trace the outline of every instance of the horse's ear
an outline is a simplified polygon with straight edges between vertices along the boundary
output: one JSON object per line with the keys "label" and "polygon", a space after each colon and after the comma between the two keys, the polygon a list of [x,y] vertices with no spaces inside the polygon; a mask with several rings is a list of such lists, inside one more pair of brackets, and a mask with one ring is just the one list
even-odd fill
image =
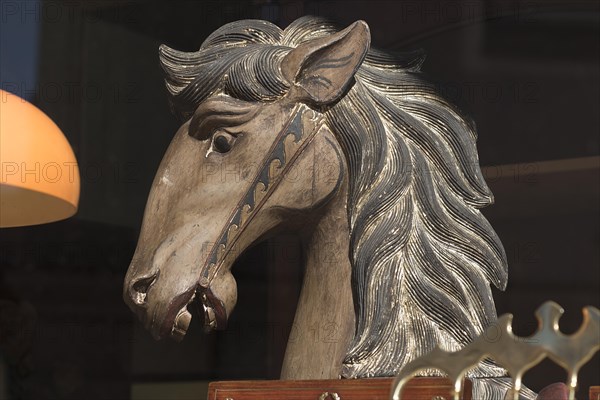
{"label": "horse's ear", "polygon": [[329,36],[308,41],[289,52],[282,61],[281,70],[283,75],[291,85],[300,89],[300,96],[302,100],[311,102],[317,105],[325,105],[337,101],[343,95],[349,84],[353,81],[354,75],[364,60],[370,45],[370,34],[368,25],[363,21],[357,21],[345,29]]}

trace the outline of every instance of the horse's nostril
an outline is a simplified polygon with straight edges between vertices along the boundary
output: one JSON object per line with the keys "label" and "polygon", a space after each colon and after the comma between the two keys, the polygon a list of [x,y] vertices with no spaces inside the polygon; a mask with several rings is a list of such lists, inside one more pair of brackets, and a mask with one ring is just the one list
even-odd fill
{"label": "horse's nostril", "polygon": [[153,274],[153,275],[137,279],[132,283],[131,287],[132,291],[131,292],[131,296],[133,300],[136,304],[141,305],[145,303],[146,299],[147,293],[150,287],[155,281],[157,277],[157,274]]}

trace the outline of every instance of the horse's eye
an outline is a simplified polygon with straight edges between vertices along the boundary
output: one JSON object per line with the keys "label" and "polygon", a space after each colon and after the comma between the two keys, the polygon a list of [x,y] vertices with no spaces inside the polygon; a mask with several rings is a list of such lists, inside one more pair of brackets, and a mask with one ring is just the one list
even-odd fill
{"label": "horse's eye", "polygon": [[220,153],[226,153],[230,151],[232,147],[235,138],[231,134],[224,132],[217,132],[213,137],[212,146],[214,150]]}

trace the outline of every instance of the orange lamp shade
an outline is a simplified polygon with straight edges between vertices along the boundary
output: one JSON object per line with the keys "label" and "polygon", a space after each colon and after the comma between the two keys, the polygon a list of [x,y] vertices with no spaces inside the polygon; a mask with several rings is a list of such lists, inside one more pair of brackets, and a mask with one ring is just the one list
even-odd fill
{"label": "orange lamp shade", "polygon": [[13,94],[0,90],[0,227],[8,227],[32,225],[52,222],[70,217],[77,212],[80,188],[80,178],[76,158],[66,138],[56,124],[40,110],[28,102]]}

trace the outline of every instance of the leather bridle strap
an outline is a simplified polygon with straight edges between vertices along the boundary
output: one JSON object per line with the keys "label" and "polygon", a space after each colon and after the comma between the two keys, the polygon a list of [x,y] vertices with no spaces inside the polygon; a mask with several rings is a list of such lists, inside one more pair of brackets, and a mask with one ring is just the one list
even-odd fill
{"label": "leather bridle strap", "polygon": [[[258,172],[246,193],[240,200],[218,238],[217,242],[210,245],[210,253],[200,272],[199,286],[206,289],[210,286],[211,281],[217,274],[225,258],[234,248],[240,233],[244,230],[271,195],[285,176],[298,157],[315,136],[323,124],[323,119],[320,115],[303,104],[299,104],[295,107],[291,117],[277,136],[263,161],[260,165]],[[274,166],[274,162],[280,165]],[[304,129],[309,133],[305,134]]]}

